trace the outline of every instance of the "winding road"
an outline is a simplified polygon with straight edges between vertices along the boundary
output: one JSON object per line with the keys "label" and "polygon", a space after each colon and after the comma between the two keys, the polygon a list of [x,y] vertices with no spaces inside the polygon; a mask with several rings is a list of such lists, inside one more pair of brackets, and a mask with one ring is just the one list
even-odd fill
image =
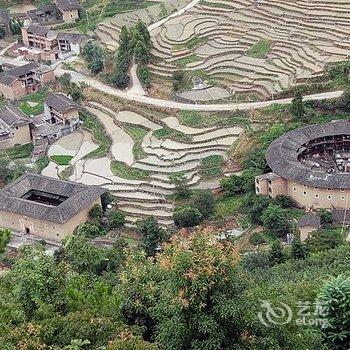
{"label": "winding road", "polygon": [[[157,106],[162,108],[166,108],[182,110],[209,111],[221,111],[244,110],[250,110],[268,107],[274,104],[291,104],[292,98],[263,101],[258,102],[236,103],[201,104],[195,104],[183,103],[155,98],[140,94],[134,90],[124,91],[114,88],[103,83],[97,79],[74,71],[66,70],[58,66],[55,70],[55,75],[58,77],[68,72],[72,77],[71,81],[77,83],[85,83],[96,89],[114,96],[130,101],[134,101],[148,105]],[[342,90],[308,95],[304,96],[304,101],[321,100],[336,98],[339,98],[343,92]],[[8,57],[0,56],[0,64],[6,63],[16,65],[22,65],[29,62],[21,59],[16,59]]]}

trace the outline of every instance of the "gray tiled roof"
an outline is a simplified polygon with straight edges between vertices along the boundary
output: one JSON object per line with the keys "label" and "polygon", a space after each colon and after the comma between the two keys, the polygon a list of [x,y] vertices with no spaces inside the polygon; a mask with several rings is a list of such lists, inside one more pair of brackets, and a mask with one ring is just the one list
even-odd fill
{"label": "gray tiled roof", "polygon": [[288,132],[272,142],[267,150],[266,155],[267,162],[270,168],[278,175],[286,179],[309,186],[324,188],[350,189],[350,173],[341,172],[335,173],[329,173],[319,170],[313,170],[303,164],[298,160],[298,156],[304,144],[314,139],[327,136],[350,135],[350,121],[336,121],[324,124],[308,126]]}
{"label": "gray tiled roof", "polygon": [[9,106],[5,106],[0,109],[0,122],[2,125],[6,125],[8,127],[12,127],[13,125],[20,124],[28,124],[30,123],[30,119],[17,108],[15,107]]}
{"label": "gray tiled roof", "polygon": [[309,212],[309,213],[302,217],[298,220],[297,225],[299,227],[304,227],[309,226],[317,228],[320,228],[321,224],[321,220],[319,216],[311,212]]}
{"label": "gray tiled roof", "polygon": [[341,224],[345,223],[346,224],[350,224],[350,209],[345,209],[347,210],[341,209],[333,209],[332,212],[332,216],[333,222],[337,224]]}
{"label": "gray tiled roof", "polygon": [[39,67],[38,63],[32,62],[27,64],[10,69],[1,73],[0,74],[0,83],[9,86],[15,82],[18,78],[24,75],[28,74]]}
{"label": "gray tiled roof", "polygon": [[43,26],[36,24],[29,24],[26,28],[29,33],[37,34],[38,35],[42,36],[46,36],[49,31],[49,29]]}
{"label": "gray tiled roof", "polygon": [[75,10],[80,8],[79,1],[75,0],[57,0],[55,1],[58,8],[62,11]]}
{"label": "gray tiled roof", "polygon": [[68,41],[72,43],[82,43],[87,38],[83,35],[78,33],[73,33],[60,32],[57,36],[57,40],[63,40]]}
{"label": "gray tiled roof", "polygon": [[45,104],[49,107],[51,107],[58,111],[62,113],[66,112],[70,110],[79,108],[79,105],[75,102],[70,99],[66,96],[60,93],[50,93],[47,97],[45,101]]}
{"label": "gray tiled roof", "polygon": [[10,21],[11,21],[10,15],[6,12],[4,11],[0,11],[0,26],[6,26],[6,27],[10,25]]}
{"label": "gray tiled roof", "polygon": [[[68,181],[63,181],[40,175],[30,173],[26,173],[21,177],[1,190],[0,191],[0,210],[26,216],[32,218],[58,223],[65,223],[97,200],[106,190],[100,187],[94,186],[89,186]],[[39,203],[22,198],[22,197],[31,190],[34,190],[56,194],[56,195],[68,197],[66,200],[57,206],[52,206],[45,204]]]}

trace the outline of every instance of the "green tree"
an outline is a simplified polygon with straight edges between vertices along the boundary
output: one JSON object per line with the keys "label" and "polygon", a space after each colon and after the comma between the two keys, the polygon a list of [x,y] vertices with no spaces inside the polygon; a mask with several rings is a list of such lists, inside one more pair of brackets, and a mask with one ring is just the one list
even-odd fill
{"label": "green tree", "polygon": [[104,58],[104,53],[102,49],[98,43],[91,41],[89,41],[83,46],[82,51],[82,55],[84,59],[88,62],[88,67],[92,73],[97,74],[103,70],[105,57]]}
{"label": "green tree", "polygon": [[137,68],[137,72],[138,78],[139,78],[142,85],[147,88],[151,86],[150,73],[148,67],[147,67],[143,65],[139,65]]}
{"label": "green tree", "polygon": [[235,175],[232,175],[227,178],[222,179],[220,184],[223,191],[227,192],[230,195],[234,195],[240,193],[244,190],[246,184],[243,178],[239,176]]}
{"label": "green tree", "polygon": [[204,191],[197,192],[195,195],[193,205],[199,210],[202,215],[202,217],[206,219],[210,217],[212,214],[214,210],[215,204],[215,198],[213,194],[210,190],[202,190]]}
{"label": "green tree", "polygon": [[0,253],[4,253],[3,252],[6,246],[9,242],[10,241],[11,231],[7,229],[0,229]]}
{"label": "green tree", "polygon": [[134,51],[134,56],[136,63],[143,65],[149,63],[150,56],[149,55],[149,51],[147,47],[142,41],[138,41],[135,46]]}
{"label": "green tree", "polygon": [[323,227],[332,224],[333,220],[332,214],[331,211],[325,209],[321,209],[318,211],[318,215],[319,215],[321,220],[321,224]]}
{"label": "green tree", "polygon": [[344,275],[340,275],[328,282],[322,289],[317,298],[317,303],[326,308],[326,318],[325,316],[326,323],[320,330],[325,344],[329,350],[346,350],[350,349],[350,278]]}
{"label": "green tree", "polygon": [[172,173],[169,177],[170,183],[174,185],[175,187],[175,197],[178,199],[183,199],[187,198],[191,196],[191,192],[187,185],[187,180],[186,176],[184,172],[174,172],[176,173]]}
{"label": "green tree", "polygon": [[105,233],[103,229],[95,224],[91,223],[86,223],[82,224],[78,227],[77,232],[78,234],[88,238],[93,238],[104,235]]}
{"label": "green tree", "polygon": [[203,218],[202,215],[198,209],[190,205],[185,205],[176,209],[173,215],[173,218],[176,225],[180,227],[192,227],[197,225],[201,222]]}
{"label": "green tree", "polygon": [[91,220],[95,220],[99,221],[102,217],[103,215],[103,211],[101,205],[97,204],[95,204],[91,209],[89,212],[89,217]]}
{"label": "green tree", "polygon": [[160,227],[157,221],[154,217],[148,217],[137,222],[136,225],[138,231],[142,237],[142,243],[145,251],[148,256],[153,256],[157,253],[157,248],[162,244],[165,238],[165,233],[164,229]]}
{"label": "green tree", "polygon": [[271,198],[270,198],[266,196],[259,196],[255,194],[249,194],[245,196],[244,201],[244,209],[248,215],[250,220],[254,223],[259,225],[263,225],[262,216],[263,213],[271,203],[272,202]]}
{"label": "green tree", "polygon": [[139,20],[136,25],[135,27],[135,31],[139,33],[141,36],[145,45],[149,48],[150,48],[151,44],[151,37],[148,29],[146,25],[140,20]]}
{"label": "green tree", "polygon": [[345,89],[344,90],[339,102],[339,105],[342,110],[346,112],[350,112],[350,88],[348,87]]}
{"label": "green tree", "polygon": [[282,263],[286,260],[286,258],[283,247],[280,240],[276,239],[271,245],[271,247],[269,253],[269,261],[271,266]]}
{"label": "green tree", "polygon": [[304,115],[305,111],[303,102],[303,98],[302,93],[300,89],[298,89],[295,93],[292,102],[291,111],[294,117],[301,120]]}
{"label": "green tree", "polygon": [[272,204],[269,205],[262,214],[261,219],[264,226],[266,228],[279,237],[285,237],[290,231],[290,225],[286,217],[284,210],[280,206]]}
{"label": "green tree", "polygon": [[185,80],[186,80],[184,71],[180,70],[181,71],[174,71],[172,75],[173,91],[176,92],[177,92],[183,89],[185,85]]}
{"label": "green tree", "polygon": [[305,259],[308,255],[308,251],[306,245],[301,242],[300,237],[299,235],[294,235],[291,246],[291,257],[294,259]]}
{"label": "green tree", "polygon": [[5,37],[6,33],[5,29],[4,28],[0,26],[0,39],[3,39]]}
{"label": "green tree", "polygon": [[153,336],[158,340],[163,350],[212,349],[230,349],[235,347],[245,349],[250,341],[241,336],[245,330],[249,333],[249,325],[243,321],[247,306],[242,297],[246,284],[242,279],[242,275],[237,272],[238,253],[231,243],[225,246],[215,240],[213,233],[205,231],[196,231],[187,239],[175,240],[166,246],[163,252],[158,255],[154,264],[150,265],[149,261],[141,256],[129,257],[123,274],[121,289],[129,307],[140,312],[147,309],[150,313],[149,317],[155,320],[157,325],[152,331],[157,331]]}
{"label": "green tree", "polygon": [[122,212],[113,210],[109,213],[108,217],[109,223],[109,228],[112,229],[116,229],[121,227],[124,226],[125,222],[125,216]]}
{"label": "green tree", "polygon": [[311,252],[317,252],[324,251],[329,249],[333,249],[338,246],[344,243],[344,237],[341,232],[337,229],[329,228],[331,229],[320,229],[313,232],[309,236],[306,241],[306,245]]}
{"label": "green tree", "polygon": [[22,21],[19,19],[11,19],[10,24],[10,30],[13,35],[20,35],[21,33],[21,29],[23,26],[23,21]]}

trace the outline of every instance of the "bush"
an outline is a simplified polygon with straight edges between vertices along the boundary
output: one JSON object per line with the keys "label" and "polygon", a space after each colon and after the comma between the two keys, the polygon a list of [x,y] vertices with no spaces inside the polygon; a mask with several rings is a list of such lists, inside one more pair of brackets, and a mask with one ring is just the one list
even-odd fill
{"label": "bush", "polygon": [[184,87],[185,83],[185,73],[182,71],[176,71],[172,74],[173,90],[174,92],[178,92],[179,91]]}
{"label": "bush", "polygon": [[192,227],[198,225],[202,220],[202,215],[198,209],[190,205],[185,205],[187,206],[182,206],[177,209],[176,210],[173,215],[173,219],[176,225],[180,227]]}
{"label": "bush", "polygon": [[255,232],[257,233],[254,233],[250,236],[249,241],[251,244],[255,246],[266,243],[266,241],[262,234]]}
{"label": "bush", "polygon": [[344,237],[339,229],[321,229],[311,233],[308,239],[305,241],[308,248],[311,252],[319,252],[324,251],[335,248],[340,245],[344,243]]}
{"label": "bush", "polygon": [[92,208],[89,213],[89,218],[93,220],[98,220],[98,221],[102,218],[103,214],[103,212],[102,208],[99,204],[95,204]]}
{"label": "bush", "polygon": [[84,223],[79,226],[77,230],[77,234],[83,236],[87,238],[94,238],[105,234],[104,230],[100,227],[95,224],[91,223]]}
{"label": "bush", "polygon": [[197,193],[196,194],[194,200],[194,206],[199,210],[202,215],[202,217],[206,219],[210,217],[212,214],[214,210],[215,202],[215,198],[213,194],[210,190],[205,190]]}
{"label": "bush", "polygon": [[281,207],[286,209],[289,208],[295,207],[295,203],[290,197],[283,195],[277,195],[275,199],[275,203]]}
{"label": "bush", "polygon": [[113,210],[113,211],[110,212],[108,216],[109,224],[109,228],[112,229],[116,229],[121,227],[124,226],[125,222],[125,216],[122,212]]}

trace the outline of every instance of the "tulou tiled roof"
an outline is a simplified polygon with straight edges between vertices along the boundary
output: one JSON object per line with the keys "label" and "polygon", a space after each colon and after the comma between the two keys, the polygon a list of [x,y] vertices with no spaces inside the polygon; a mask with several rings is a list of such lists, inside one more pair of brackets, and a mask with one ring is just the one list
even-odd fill
{"label": "tulou tiled roof", "polygon": [[323,188],[344,189],[350,189],[350,173],[340,172],[334,173],[330,173],[320,170],[314,170],[301,163],[298,159],[299,153],[303,145],[312,140],[323,137],[330,136],[350,135],[350,121],[335,121],[323,124],[308,126],[288,132],[271,143],[267,150],[266,155],[267,163],[274,173],[284,178],[304,185]]}
{"label": "tulou tiled roof", "polygon": [[[26,173],[17,180],[0,190],[0,210],[3,211],[23,215],[28,217],[61,224],[68,221],[97,200],[106,190],[100,187],[94,186],[89,186],[68,181],[64,181],[36,174]],[[36,202],[23,198],[28,192],[33,190],[53,194],[58,196],[69,197],[57,206],[53,206]]]}
{"label": "tulou tiled roof", "polygon": [[26,28],[28,32],[29,33],[30,33],[42,36],[46,36],[49,32],[50,30],[47,28],[43,26],[36,24],[29,24]]}
{"label": "tulou tiled roof", "polygon": [[51,107],[58,111],[62,113],[70,111],[70,110],[79,108],[79,105],[75,102],[70,99],[66,96],[60,93],[50,93],[47,98],[46,97],[45,104],[49,107]]}

